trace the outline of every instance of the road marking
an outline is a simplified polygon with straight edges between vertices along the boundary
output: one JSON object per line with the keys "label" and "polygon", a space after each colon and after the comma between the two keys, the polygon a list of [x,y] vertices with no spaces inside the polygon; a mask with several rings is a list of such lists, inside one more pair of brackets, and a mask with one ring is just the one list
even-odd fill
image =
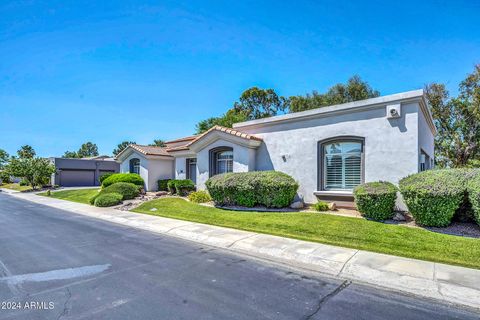
{"label": "road marking", "polygon": [[13,275],[5,277],[1,277],[0,281],[5,282],[10,285],[16,285],[25,282],[39,282],[57,280],[62,280],[83,277],[91,275],[100,273],[108,269],[112,265],[108,264],[102,265],[97,265],[63,269],[47,271],[48,272],[33,273],[18,275]]}

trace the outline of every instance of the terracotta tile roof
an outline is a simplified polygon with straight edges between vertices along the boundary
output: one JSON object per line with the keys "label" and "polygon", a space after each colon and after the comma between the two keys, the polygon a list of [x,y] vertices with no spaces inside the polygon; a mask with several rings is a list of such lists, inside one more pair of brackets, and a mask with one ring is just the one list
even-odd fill
{"label": "terracotta tile roof", "polygon": [[230,128],[219,126],[218,125],[211,128],[191,141],[187,146],[191,145],[200,139],[204,136],[213,131],[217,131],[226,133],[231,135],[250,140],[253,140],[262,141],[262,139],[256,136],[249,134]]}
{"label": "terracotta tile roof", "polygon": [[172,156],[168,153],[166,148],[155,146],[148,146],[132,144],[128,146],[145,155],[164,156],[166,156],[171,157]]}
{"label": "terracotta tile roof", "polygon": [[173,140],[167,141],[164,143],[168,144],[171,144],[181,142],[185,142],[193,140],[200,135],[196,134],[198,135],[187,136],[187,137],[180,138]]}
{"label": "terracotta tile roof", "polygon": [[180,151],[189,150],[188,146],[186,145],[182,145],[180,146],[168,148],[167,146],[166,150],[167,152],[171,152]]}

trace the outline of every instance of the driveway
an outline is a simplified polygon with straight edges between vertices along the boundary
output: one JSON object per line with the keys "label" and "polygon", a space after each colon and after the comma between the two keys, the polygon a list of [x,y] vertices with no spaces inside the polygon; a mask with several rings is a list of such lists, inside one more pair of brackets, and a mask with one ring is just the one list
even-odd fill
{"label": "driveway", "polygon": [[[0,309],[0,319],[227,319],[466,319],[479,319],[475,312],[374,288],[285,268],[243,256],[165,236],[116,225],[25,201],[0,194],[0,301],[5,308]],[[19,305],[21,310],[10,310]],[[25,301],[30,308],[25,309]]]}

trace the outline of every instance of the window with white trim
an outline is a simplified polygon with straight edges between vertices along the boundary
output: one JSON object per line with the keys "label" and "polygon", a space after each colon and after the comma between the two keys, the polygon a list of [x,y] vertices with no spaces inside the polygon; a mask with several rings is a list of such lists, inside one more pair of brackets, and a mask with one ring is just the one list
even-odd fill
{"label": "window with white trim", "polygon": [[221,151],[216,153],[215,156],[215,174],[220,174],[229,172],[233,172],[233,151],[229,150],[225,150],[227,151]]}
{"label": "window with white trim", "polygon": [[351,190],[363,182],[363,163],[362,159],[363,147],[363,141],[357,140],[335,140],[322,144],[322,153],[323,173],[322,186],[323,190]]}

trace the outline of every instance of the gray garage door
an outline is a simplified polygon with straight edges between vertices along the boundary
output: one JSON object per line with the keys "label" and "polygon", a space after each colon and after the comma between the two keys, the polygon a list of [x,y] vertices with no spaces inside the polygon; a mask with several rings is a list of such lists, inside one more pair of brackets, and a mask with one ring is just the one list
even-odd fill
{"label": "gray garage door", "polygon": [[65,187],[82,186],[95,186],[95,170],[62,170],[60,173],[60,185]]}

